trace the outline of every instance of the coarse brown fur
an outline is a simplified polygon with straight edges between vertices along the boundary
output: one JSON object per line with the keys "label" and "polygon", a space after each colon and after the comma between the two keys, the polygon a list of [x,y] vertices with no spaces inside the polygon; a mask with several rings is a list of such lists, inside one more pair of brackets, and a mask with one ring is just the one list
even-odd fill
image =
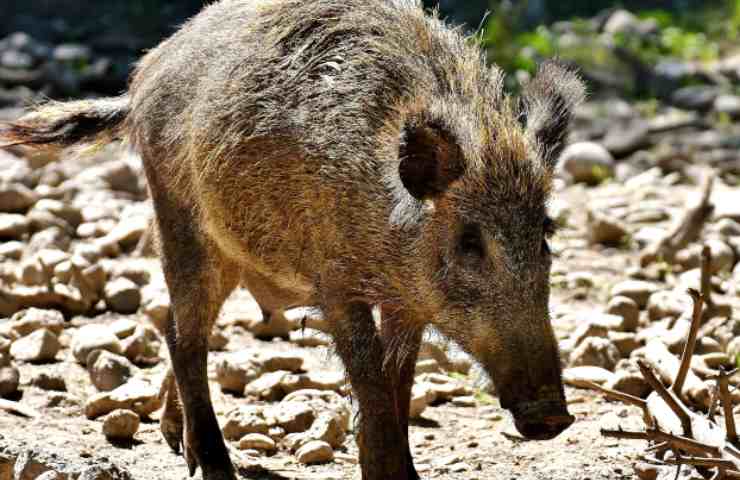
{"label": "coarse brown fur", "polygon": [[[174,449],[182,441],[191,474],[200,465],[206,479],[232,479],[233,473],[209,399],[205,369],[208,333],[224,299],[240,283],[252,291],[261,306],[279,310],[307,303],[320,306],[331,328],[360,406],[359,445],[363,479],[418,479],[408,447],[408,404],[421,331],[431,325],[475,356],[493,377],[505,406],[513,411],[521,432],[536,439],[553,437],[573,420],[566,411],[555,342],[548,314],[550,256],[545,239],[550,227],[546,212],[553,171],[573,108],[583,97],[583,87],[573,72],[548,62],[526,88],[517,111],[503,92],[503,76],[497,68],[485,66],[479,47],[435,17],[425,15],[416,0],[225,0],[210,6],[141,60],[126,96],[86,103],[52,104],[0,130],[0,140],[31,145],[62,145],[124,137],[143,158],[157,216],[164,268],[174,307],[168,336],[177,388],[164,388],[170,406],[179,391],[185,416],[175,407],[165,409],[163,432]],[[379,329],[372,320],[371,307],[379,306],[383,315]]]}

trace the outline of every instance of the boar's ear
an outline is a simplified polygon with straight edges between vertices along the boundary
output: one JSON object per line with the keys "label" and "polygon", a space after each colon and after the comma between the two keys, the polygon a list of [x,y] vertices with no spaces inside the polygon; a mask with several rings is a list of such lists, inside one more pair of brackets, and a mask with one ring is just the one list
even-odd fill
{"label": "boar's ear", "polygon": [[569,124],[575,107],[584,100],[586,94],[584,85],[576,73],[556,61],[550,60],[541,65],[536,75],[525,87],[521,101],[521,117],[529,133],[533,138],[543,160],[549,168],[554,168],[566,140]]}
{"label": "boar's ear", "polygon": [[445,191],[451,183],[462,175],[463,169],[463,160],[461,150],[456,140],[446,127],[438,123],[409,121],[402,132],[399,150],[399,176],[406,190],[417,199],[432,198]]}

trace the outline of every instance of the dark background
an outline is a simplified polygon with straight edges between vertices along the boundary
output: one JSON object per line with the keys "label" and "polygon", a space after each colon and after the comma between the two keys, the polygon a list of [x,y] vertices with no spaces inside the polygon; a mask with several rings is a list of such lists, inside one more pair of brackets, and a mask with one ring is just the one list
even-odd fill
{"label": "dark background", "polygon": [[[89,41],[99,44],[94,46],[106,49],[141,47],[150,46],[175,29],[180,23],[210,2],[200,0],[2,0],[0,35],[6,35],[15,31],[28,32],[43,41]],[[618,2],[603,0],[522,0],[518,1],[486,0],[425,0],[424,4],[431,8],[438,4],[443,15],[472,28],[477,28],[486,12],[514,8],[524,12],[523,20],[529,24],[546,23],[574,16],[588,17],[609,8],[623,7],[629,9],[660,9],[678,11],[719,2],[695,0],[627,0]]]}
{"label": "dark background", "polygon": [[[713,60],[740,44],[740,0],[423,0],[426,8],[439,8],[442,16],[465,27],[469,32],[480,30],[479,38],[489,60],[509,73],[532,73],[543,59],[558,56],[578,67],[589,84],[590,91],[617,91],[621,94],[648,96],[665,94],[659,87],[666,85],[671,89],[697,82],[696,75],[681,73],[692,69],[689,63],[695,60]],[[0,0],[0,106],[26,104],[41,97],[69,98],[93,94],[114,95],[124,90],[132,67],[146,50],[156,45],[211,1],[207,0]],[[634,23],[646,18],[661,19],[655,23],[664,30],[645,35],[610,35],[613,46],[605,46],[600,34],[611,14],[621,7],[633,12]],[[680,64],[668,66],[673,70],[681,70],[667,84],[662,76],[649,71],[662,60]],[[60,58],[55,48],[70,45],[84,53],[71,59]],[[33,52],[32,60],[24,59],[17,51]],[[512,74],[511,88],[518,86]],[[582,36],[584,26],[590,33]]]}

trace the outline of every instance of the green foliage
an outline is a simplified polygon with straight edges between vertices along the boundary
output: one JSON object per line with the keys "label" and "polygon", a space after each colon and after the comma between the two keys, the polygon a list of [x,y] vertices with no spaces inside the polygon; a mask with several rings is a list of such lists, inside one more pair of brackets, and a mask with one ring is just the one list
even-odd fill
{"label": "green foliage", "polygon": [[740,0],[728,0],[728,10],[730,11],[730,15],[728,23],[728,30],[727,32],[729,40],[737,40],[740,36]]}
{"label": "green foliage", "polygon": [[540,59],[556,55],[558,50],[556,37],[547,26],[542,25],[531,31],[517,32],[511,17],[504,14],[490,15],[480,37],[481,45],[487,49],[489,61],[498,65],[506,71],[515,71],[519,70],[531,73],[535,71]]}
{"label": "green foliage", "polygon": [[475,392],[474,399],[481,405],[487,405],[500,406],[499,400],[494,397],[488,393],[479,390]]}
{"label": "green foliage", "polygon": [[660,35],[659,45],[667,55],[687,60],[697,60],[706,61],[715,60],[719,54],[719,47],[717,43],[710,41],[704,33],[687,31],[675,26],[664,28]]}
{"label": "green foliage", "polygon": [[[533,74],[541,60],[555,56],[580,66],[584,72],[594,71],[609,75],[623,83],[621,88],[648,99],[654,93],[651,86],[636,83],[633,76],[633,66],[626,64],[623,55],[615,55],[615,48],[646,65],[654,65],[662,61],[707,62],[715,61],[727,50],[736,46],[740,36],[740,0],[710,0],[692,3],[693,7],[684,11],[672,11],[649,8],[633,10],[640,20],[654,22],[656,31],[637,34],[606,35],[598,30],[598,23],[588,18],[573,18],[565,22],[528,26],[527,2],[504,2],[492,1],[492,11],[476,38],[487,51],[488,60],[510,73],[519,71]],[[510,87],[519,87],[509,75]],[[592,12],[584,5],[584,9],[567,11]],[[548,2],[547,7],[552,13],[552,4]],[[691,79],[687,78],[684,83],[690,84]],[[657,2],[646,2],[647,6]]]}
{"label": "green foliage", "polygon": [[720,50],[718,43],[709,39],[705,33],[689,31],[677,26],[669,26],[661,29],[657,35],[647,36],[620,34],[614,36],[615,44],[630,51],[647,64],[652,64],[663,58],[670,58],[687,61],[712,61],[718,58]]}
{"label": "green foliage", "polygon": [[718,112],[715,117],[717,125],[718,125],[719,129],[726,131],[731,131],[731,128],[734,126],[734,122],[732,118],[728,113],[724,112]]}
{"label": "green foliage", "polygon": [[604,183],[612,178],[612,172],[607,168],[603,166],[599,165],[594,165],[591,170],[591,172],[596,184],[600,184]]}
{"label": "green foliage", "polygon": [[640,101],[635,105],[636,111],[640,112],[641,116],[648,118],[654,118],[658,114],[660,103],[657,99],[652,98]]}
{"label": "green foliage", "polygon": [[642,20],[654,20],[660,29],[668,28],[675,23],[675,19],[673,14],[667,11],[663,10],[647,10],[638,13],[637,16]]}

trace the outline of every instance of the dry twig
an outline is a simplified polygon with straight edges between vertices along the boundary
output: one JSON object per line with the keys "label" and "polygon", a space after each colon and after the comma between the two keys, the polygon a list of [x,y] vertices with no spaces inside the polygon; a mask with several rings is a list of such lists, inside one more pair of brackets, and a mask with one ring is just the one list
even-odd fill
{"label": "dry twig", "polygon": [[[618,430],[602,430],[602,435],[613,438],[636,440],[645,440],[651,443],[648,452],[655,455],[656,461],[665,465],[690,466],[695,468],[715,470],[712,478],[720,480],[740,479],[740,450],[737,446],[738,438],[733,412],[732,398],[728,380],[739,370],[726,371],[720,367],[719,374],[708,378],[716,381],[716,387],[710,392],[709,387],[692,372],[691,363],[695,351],[696,339],[701,335],[703,319],[709,318],[707,312],[711,306],[706,278],[710,271],[711,256],[706,247],[703,252],[702,279],[702,293],[692,289],[688,292],[694,302],[689,333],[680,361],[660,342],[651,342],[643,350],[643,357],[637,361],[641,374],[654,391],[645,400],[594,385],[589,386],[603,392],[607,398],[643,408],[647,429],[642,432]],[[720,423],[713,420],[718,402],[722,405],[724,421]],[[697,407],[709,409],[708,416],[700,415],[691,410],[689,400]],[[669,450],[673,454],[671,458],[665,458]]]}
{"label": "dry twig", "polygon": [[687,293],[691,296],[693,303],[693,308],[692,319],[688,338],[685,344],[679,369],[672,387],[673,392],[677,395],[681,395],[695,349],[697,335],[701,323],[703,303],[705,296],[693,289],[689,289]]}
{"label": "dry twig", "polygon": [[724,368],[720,368],[720,372],[717,380],[719,393],[724,413],[725,423],[726,439],[733,444],[737,444],[738,438],[734,419],[732,399],[731,398],[729,388],[729,377],[737,372],[737,370],[730,372],[725,372]]}
{"label": "dry twig", "polygon": [[5,411],[9,413],[18,415],[30,418],[36,418],[40,416],[40,413],[30,407],[24,405],[18,402],[8,400],[4,399],[0,399],[0,410]]}
{"label": "dry twig", "polygon": [[692,427],[691,420],[688,409],[681,403],[677,396],[667,389],[655,375],[651,369],[642,361],[638,360],[637,364],[643,376],[648,383],[677,417],[679,418],[684,435],[691,438],[692,432]]}

